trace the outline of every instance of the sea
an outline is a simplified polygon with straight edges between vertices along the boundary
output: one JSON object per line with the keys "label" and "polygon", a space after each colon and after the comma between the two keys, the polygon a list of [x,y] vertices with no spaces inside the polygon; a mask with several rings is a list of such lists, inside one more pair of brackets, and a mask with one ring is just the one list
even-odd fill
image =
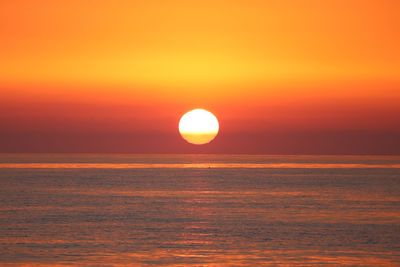
{"label": "sea", "polygon": [[71,154],[0,154],[0,266],[400,266],[400,156],[285,156],[263,155],[193,155]]}

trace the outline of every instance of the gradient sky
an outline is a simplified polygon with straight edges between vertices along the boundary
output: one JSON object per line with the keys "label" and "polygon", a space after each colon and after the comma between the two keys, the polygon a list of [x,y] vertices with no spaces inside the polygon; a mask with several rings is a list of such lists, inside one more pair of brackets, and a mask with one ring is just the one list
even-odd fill
{"label": "gradient sky", "polygon": [[[40,1],[15,1],[0,1],[0,152],[117,152],[148,153],[255,153],[278,154],[400,154],[400,0],[358,1],[354,0],[301,1],[221,0],[186,1],[182,0],[114,1]],[[181,115],[192,108],[204,108],[213,112],[220,120],[220,134],[212,143],[202,146],[189,145],[179,136],[178,122]]]}

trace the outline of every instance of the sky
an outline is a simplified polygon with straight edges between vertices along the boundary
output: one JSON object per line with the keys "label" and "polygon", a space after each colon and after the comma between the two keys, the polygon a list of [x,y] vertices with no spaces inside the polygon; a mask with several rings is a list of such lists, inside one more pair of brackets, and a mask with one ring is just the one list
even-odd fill
{"label": "sky", "polygon": [[[48,0],[28,1],[0,1],[0,152],[93,152],[138,153],[245,153],[268,154],[400,154],[400,2],[396,0],[326,0],[263,1],[259,0],[205,0],[199,1],[175,0],[120,1],[67,0],[53,1]],[[179,135],[178,122],[183,113],[195,108],[204,108],[214,113],[220,121],[220,133],[214,141],[207,145],[197,146],[186,143]]]}

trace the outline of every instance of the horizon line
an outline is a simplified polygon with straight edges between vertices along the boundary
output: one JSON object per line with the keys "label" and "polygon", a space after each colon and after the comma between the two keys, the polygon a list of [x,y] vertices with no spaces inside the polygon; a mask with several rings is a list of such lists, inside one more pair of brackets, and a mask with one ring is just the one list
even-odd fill
{"label": "horizon line", "polygon": [[0,169],[400,169],[400,164],[378,164],[356,163],[0,163]]}

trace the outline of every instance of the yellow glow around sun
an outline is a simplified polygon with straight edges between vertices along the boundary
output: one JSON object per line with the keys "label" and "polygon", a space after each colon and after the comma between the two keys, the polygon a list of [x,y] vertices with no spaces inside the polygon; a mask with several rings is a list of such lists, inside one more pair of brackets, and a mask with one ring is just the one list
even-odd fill
{"label": "yellow glow around sun", "polygon": [[189,143],[198,145],[205,144],[211,142],[215,138],[218,133],[219,129],[219,124],[217,118],[210,112],[206,110],[202,109],[194,109],[184,114],[180,120],[179,125],[179,131],[182,137]]}

